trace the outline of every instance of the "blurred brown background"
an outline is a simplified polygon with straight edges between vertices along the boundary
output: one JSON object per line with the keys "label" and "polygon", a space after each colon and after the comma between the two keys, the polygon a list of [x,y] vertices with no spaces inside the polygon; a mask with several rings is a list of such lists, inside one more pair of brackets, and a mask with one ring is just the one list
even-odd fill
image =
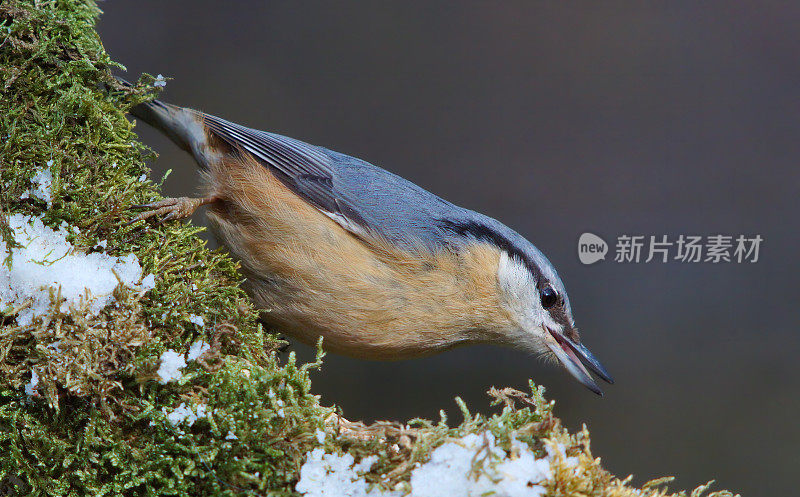
{"label": "blurred brown background", "polygon": [[[670,473],[680,476],[673,488],[694,486],[710,479],[748,496],[796,495],[796,468],[800,461],[800,379],[798,375],[798,242],[800,132],[800,5],[796,2],[569,2],[235,2],[141,1],[106,3],[99,31],[113,58],[127,65],[130,80],[144,71],[172,77],[162,97],[257,128],[279,132],[369,160],[414,181],[453,202],[493,215],[529,238],[550,257],[566,283],[585,342],[618,380],[600,400],[562,371],[518,352],[489,347],[465,348],[427,359],[392,363],[363,362],[329,355],[314,387],[326,403],[340,404],[349,418],[405,420],[415,416],[436,417],[441,407],[457,418],[452,398],[460,394],[472,408],[489,412],[485,391],[492,385],[524,388],[529,377],[546,386],[560,416],[572,431],[586,423],[593,433],[593,449],[619,477],[634,473],[637,482]],[[755,264],[579,264],[576,253],[577,237],[587,230],[611,242],[620,234],[762,234],[761,260]],[[154,179],[173,168],[164,193],[177,196],[192,193],[199,182],[190,158],[143,124],[140,137],[162,155],[154,164]],[[313,356],[307,347],[296,346],[305,359]]]}

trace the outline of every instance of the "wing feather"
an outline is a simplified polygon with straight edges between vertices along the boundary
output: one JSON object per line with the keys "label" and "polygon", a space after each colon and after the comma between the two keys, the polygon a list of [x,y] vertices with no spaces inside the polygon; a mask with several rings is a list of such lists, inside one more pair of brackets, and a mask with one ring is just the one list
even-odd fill
{"label": "wing feather", "polygon": [[348,230],[359,235],[363,234],[366,224],[354,206],[350,205],[337,189],[335,172],[330,156],[320,148],[295,139],[242,126],[211,115],[205,114],[204,119],[208,128],[230,145],[247,151],[272,170],[278,173],[278,177],[295,192]]}

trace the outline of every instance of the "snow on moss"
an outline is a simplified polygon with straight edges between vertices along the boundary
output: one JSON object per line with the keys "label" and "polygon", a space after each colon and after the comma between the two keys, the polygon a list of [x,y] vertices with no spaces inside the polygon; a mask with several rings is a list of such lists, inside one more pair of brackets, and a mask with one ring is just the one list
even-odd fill
{"label": "snow on moss", "polygon": [[203,317],[199,315],[195,314],[191,314],[188,318],[189,321],[194,324],[201,328],[205,327],[205,323]]}
{"label": "snow on moss", "polygon": [[181,378],[182,374],[181,370],[187,366],[188,362],[195,361],[212,347],[208,343],[201,339],[193,343],[185,355],[179,353],[171,349],[166,350],[160,357],[157,373],[160,383],[165,384],[171,381],[175,381]]}
{"label": "snow on moss", "polygon": [[181,403],[178,407],[168,413],[165,408],[162,409],[168,420],[173,426],[177,426],[181,424],[186,424],[191,427],[197,419],[207,416],[206,405],[201,404],[194,406],[188,406],[184,403]]}
{"label": "snow on moss", "polygon": [[546,483],[553,479],[553,465],[563,465],[568,468],[578,467],[578,458],[565,456],[564,446],[548,445],[546,457],[538,458],[528,445],[512,438],[508,452],[497,445],[493,434],[487,431],[477,434],[472,434],[444,443],[432,452],[429,460],[412,471],[410,482],[410,494],[400,491],[381,491],[375,488],[370,489],[362,474],[369,471],[375,459],[369,457],[356,464],[352,454],[326,454],[322,448],[313,449],[302,467],[296,490],[307,497],[345,496],[354,497],[398,497],[402,495],[413,497],[450,497],[454,495],[473,496],[493,495],[499,497],[542,497],[547,491]]}
{"label": "snow on moss", "polygon": [[157,373],[160,383],[165,384],[171,381],[179,380],[182,376],[181,369],[187,366],[186,362],[183,355],[178,353],[171,349],[167,349],[161,356],[159,366]]}
{"label": "snow on moss", "polygon": [[46,167],[38,170],[31,180],[33,185],[29,190],[21,195],[20,199],[33,198],[38,199],[46,202],[49,209],[52,205],[52,181],[53,179],[51,169],[50,169],[53,164],[53,160],[48,160]]}
{"label": "snow on moss", "polygon": [[84,308],[92,315],[97,315],[103,308],[114,300],[113,292],[120,283],[131,288],[150,290],[155,279],[149,278],[146,283],[142,283],[142,267],[134,253],[120,258],[100,253],[86,253],[76,249],[67,239],[68,233],[64,226],[55,230],[44,225],[41,218],[19,214],[8,216],[6,221],[13,232],[13,238],[19,247],[9,248],[4,240],[0,240],[0,302],[0,308],[17,309],[17,323],[24,326],[31,324],[32,320],[49,312],[51,304],[51,292],[60,295],[59,311],[68,312],[71,307]]}
{"label": "snow on moss", "polygon": [[39,376],[35,370],[31,370],[31,380],[25,385],[24,390],[27,396],[32,396],[37,395],[37,391],[39,382]]}
{"label": "snow on moss", "polygon": [[383,492],[377,489],[370,490],[368,484],[359,474],[369,470],[376,459],[368,457],[357,465],[352,454],[346,453],[342,455],[334,454],[326,454],[323,448],[316,448],[310,453],[301,469],[299,481],[296,486],[296,491],[308,497],[365,497],[369,496],[392,497],[401,497],[403,492]]}
{"label": "snow on moss", "polygon": [[212,348],[208,343],[201,339],[196,341],[190,346],[189,350],[186,355],[186,361],[193,361],[197,359],[206,352]]}

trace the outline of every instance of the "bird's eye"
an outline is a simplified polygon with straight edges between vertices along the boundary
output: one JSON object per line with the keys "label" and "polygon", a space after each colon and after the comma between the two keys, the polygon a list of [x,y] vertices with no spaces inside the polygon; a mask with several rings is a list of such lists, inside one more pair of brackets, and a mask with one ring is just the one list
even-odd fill
{"label": "bird's eye", "polygon": [[546,287],[540,291],[541,302],[543,307],[546,309],[551,307],[555,305],[558,301],[558,295],[555,290],[550,287]]}

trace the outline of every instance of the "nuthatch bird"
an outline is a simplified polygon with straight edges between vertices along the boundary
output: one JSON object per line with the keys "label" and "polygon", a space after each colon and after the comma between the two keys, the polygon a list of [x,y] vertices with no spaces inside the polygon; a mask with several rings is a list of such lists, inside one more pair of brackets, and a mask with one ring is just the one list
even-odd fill
{"label": "nuthatch bird", "polygon": [[324,349],[359,358],[393,360],[433,354],[463,344],[492,343],[557,358],[576,379],[596,393],[603,394],[586,368],[611,384],[614,380],[580,341],[564,285],[548,259],[529,241],[493,218],[450,203],[404,179],[359,159],[277,134],[252,129],[194,110],[155,101],[136,106],[131,113],[159,130],[195,158],[202,171],[204,190],[203,197],[168,199],[145,206],[150,209],[133,220],[163,215],[162,220],[185,218],[207,203],[211,231],[241,263],[247,290],[266,323],[303,342],[313,344],[322,336]]}

